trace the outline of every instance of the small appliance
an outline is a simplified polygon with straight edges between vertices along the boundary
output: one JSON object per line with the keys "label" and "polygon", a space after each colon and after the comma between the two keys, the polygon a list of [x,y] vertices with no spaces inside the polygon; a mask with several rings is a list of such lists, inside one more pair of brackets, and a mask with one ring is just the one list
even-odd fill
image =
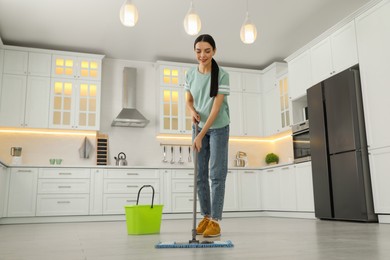
{"label": "small appliance", "polygon": [[12,159],[11,164],[14,165],[21,165],[22,163],[22,147],[11,147],[10,152],[11,157],[12,155]]}

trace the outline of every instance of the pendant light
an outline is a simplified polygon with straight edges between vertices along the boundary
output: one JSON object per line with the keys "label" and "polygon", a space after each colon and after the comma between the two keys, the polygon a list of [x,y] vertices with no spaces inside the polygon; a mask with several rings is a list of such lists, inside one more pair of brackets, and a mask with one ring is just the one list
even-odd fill
{"label": "pendant light", "polygon": [[134,27],[136,24],[138,20],[138,11],[136,7],[132,2],[131,0],[125,0],[125,1],[121,7],[120,10],[120,19],[123,25],[129,27]]}
{"label": "pendant light", "polygon": [[257,37],[257,30],[255,25],[250,21],[248,9],[248,0],[247,1],[247,10],[245,19],[240,31],[240,37],[242,42],[246,44],[250,44],[254,43]]}
{"label": "pendant light", "polygon": [[183,22],[186,33],[193,36],[198,34],[201,28],[201,21],[199,16],[195,12],[193,6],[193,1],[191,1],[190,8],[185,17],[184,22]]}

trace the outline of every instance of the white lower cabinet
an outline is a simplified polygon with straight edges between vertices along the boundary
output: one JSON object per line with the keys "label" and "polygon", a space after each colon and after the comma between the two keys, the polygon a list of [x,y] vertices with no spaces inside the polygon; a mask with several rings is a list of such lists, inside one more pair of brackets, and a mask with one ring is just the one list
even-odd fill
{"label": "white lower cabinet", "polygon": [[225,184],[225,189],[224,206],[223,211],[237,211],[239,210],[238,197],[238,180],[237,171],[235,170],[229,170],[227,174],[227,176]]}
{"label": "white lower cabinet", "polygon": [[[193,194],[194,190],[194,170],[190,169],[176,169],[171,171],[170,186],[171,190],[170,195],[171,193],[171,212],[179,213],[188,212],[193,212],[194,200]],[[197,200],[197,210],[199,213],[200,209],[199,200]]]}
{"label": "white lower cabinet", "polygon": [[288,166],[278,167],[278,174],[280,174],[280,210],[283,211],[296,211],[297,209],[296,185],[295,170],[293,165]]}
{"label": "white lower cabinet", "polygon": [[296,194],[297,206],[296,210],[302,212],[314,212],[314,199],[313,188],[312,175],[311,162],[306,162],[304,163],[295,164],[295,170],[296,190]]}
{"label": "white lower cabinet", "polygon": [[280,176],[279,172],[277,168],[266,169],[261,171],[260,178],[260,185],[261,199],[262,209],[268,211],[266,210],[272,211],[276,210],[280,210],[281,201],[280,186]]}
{"label": "white lower cabinet", "polygon": [[88,215],[89,213],[90,176],[90,169],[62,168],[43,168],[39,170],[38,188],[37,191],[37,201],[36,216],[54,216],[77,215]]}
{"label": "white lower cabinet", "polygon": [[380,214],[390,214],[390,188],[389,190],[390,177],[389,173],[388,166],[390,159],[390,146],[383,148],[370,150],[369,153],[370,171],[372,187],[374,203],[374,207],[375,213]]}
{"label": "white lower cabinet", "polygon": [[258,187],[259,179],[259,171],[255,170],[237,170],[237,176],[239,187],[238,185],[239,210],[245,211],[252,210],[260,210],[261,206],[259,190],[259,185]]}
{"label": "white lower cabinet", "polygon": [[12,168],[10,172],[10,185],[9,190],[8,209],[7,217],[26,217],[35,216],[37,191],[38,172],[38,168]]}
{"label": "white lower cabinet", "polygon": [[0,165],[0,218],[1,218],[6,215],[4,213],[7,211],[5,210],[7,195],[6,197],[7,192],[8,182],[8,172],[6,167],[1,164]]}
{"label": "white lower cabinet", "polygon": [[[124,205],[136,205],[138,192],[143,185],[152,185],[155,191],[154,204],[160,204],[160,181],[159,170],[149,169],[151,170],[143,169],[109,169],[104,173],[103,188],[103,214],[125,214]],[[140,193],[139,205],[148,205],[152,203],[152,189],[146,186]]]}

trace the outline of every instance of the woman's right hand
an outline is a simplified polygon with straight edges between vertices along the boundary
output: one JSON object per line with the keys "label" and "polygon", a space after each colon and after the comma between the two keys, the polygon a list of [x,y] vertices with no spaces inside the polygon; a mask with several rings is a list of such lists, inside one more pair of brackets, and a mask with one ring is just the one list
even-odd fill
{"label": "woman's right hand", "polygon": [[192,123],[195,124],[199,123],[200,121],[200,115],[196,112],[192,112]]}

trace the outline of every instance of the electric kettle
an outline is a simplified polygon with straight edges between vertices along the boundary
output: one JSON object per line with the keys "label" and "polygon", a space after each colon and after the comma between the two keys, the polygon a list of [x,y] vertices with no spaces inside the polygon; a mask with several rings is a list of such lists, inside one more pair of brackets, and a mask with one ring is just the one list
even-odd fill
{"label": "electric kettle", "polygon": [[122,152],[121,151],[118,155],[118,157],[114,157],[114,158],[116,161],[116,166],[127,166],[126,154]]}

